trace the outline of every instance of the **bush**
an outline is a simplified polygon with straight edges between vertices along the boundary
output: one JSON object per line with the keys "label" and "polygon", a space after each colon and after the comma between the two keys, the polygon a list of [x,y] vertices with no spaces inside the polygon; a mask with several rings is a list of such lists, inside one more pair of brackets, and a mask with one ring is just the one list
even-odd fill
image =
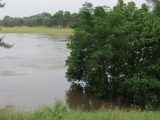
{"label": "bush", "polygon": [[[160,50],[160,18],[156,16],[148,10],[147,5],[143,4],[141,8],[137,8],[134,2],[130,2],[126,5],[123,0],[119,0],[118,4],[114,8],[110,10],[105,7],[101,6],[95,8],[89,3],[84,4],[80,10],[80,20],[79,26],[76,27],[73,35],[69,38],[68,47],[71,51],[71,53],[66,62],[68,66],[67,75],[68,81],[73,83],[84,82],[86,85],[86,89],[91,92],[96,96],[102,98],[122,96],[126,98],[131,98],[131,101],[140,105],[141,104],[144,106],[150,104],[157,104],[157,99],[160,95],[156,93],[158,93],[160,88],[159,84],[160,78],[160,68],[159,64],[160,56],[159,52]],[[134,75],[140,76],[135,78]],[[130,94],[134,96],[135,97],[130,97]]]}
{"label": "bush", "polygon": [[158,101],[158,96],[159,98],[158,94],[160,91],[160,81],[157,79],[149,78],[145,77],[147,78],[140,78],[139,76],[135,76],[132,78],[127,80],[123,83],[124,87],[123,86],[124,93],[122,94],[126,94],[126,97],[133,100],[133,102],[137,103],[138,104],[144,108],[146,106],[152,106],[156,107],[155,106]]}

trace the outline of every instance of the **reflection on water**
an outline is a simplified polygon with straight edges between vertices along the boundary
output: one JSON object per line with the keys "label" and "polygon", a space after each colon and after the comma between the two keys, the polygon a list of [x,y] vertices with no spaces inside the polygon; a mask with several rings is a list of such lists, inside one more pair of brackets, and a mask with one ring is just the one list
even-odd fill
{"label": "reflection on water", "polygon": [[98,99],[89,94],[87,94],[84,92],[78,91],[80,92],[76,91],[74,91],[70,90],[66,92],[66,101],[70,108],[73,109],[88,110],[95,110],[105,108],[113,108],[119,105],[117,101],[101,100]]}

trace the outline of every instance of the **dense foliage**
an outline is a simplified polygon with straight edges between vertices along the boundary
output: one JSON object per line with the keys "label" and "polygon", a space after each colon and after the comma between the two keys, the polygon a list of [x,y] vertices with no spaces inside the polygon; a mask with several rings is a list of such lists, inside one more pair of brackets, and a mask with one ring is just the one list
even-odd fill
{"label": "dense foliage", "polygon": [[148,8],[144,3],[141,8],[137,8],[134,2],[130,2],[126,5],[123,0],[119,0],[118,4],[112,9],[107,8],[102,6],[94,7],[89,3],[84,4],[79,13],[80,17],[79,26],[76,27],[73,35],[69,39],[68,47],[71,51],[70,55],[66,63],[68,67],[67,74],[68,81],[74,83],[85,83],[85,89],[93,93],[97,96],[103,98],[108,98],[121,96],[121,98],[125,98],[129,99],[132,103],[140,105],[143,107],[148,106],[153,106],[157,104],[160,97],[160,30],[160,18],[149,12]]}
{"label": "dense foliage", "polygon": [[67,27],[69,26],[74,27],[74,24],[77,22],[78,18],[78,14],[75,13],[71,14],[70,12],[66,11],[60,11],[56,12],[53,16],[50,14],[45,12],[40,14],[35,15],[28,17],[18,18],[14,18],[9,16],[5,16],[3,20],[0,21],[0,25],[3,26],[7,27],[24,26],[28,26],[32,27],[39,26],[58,27]]}

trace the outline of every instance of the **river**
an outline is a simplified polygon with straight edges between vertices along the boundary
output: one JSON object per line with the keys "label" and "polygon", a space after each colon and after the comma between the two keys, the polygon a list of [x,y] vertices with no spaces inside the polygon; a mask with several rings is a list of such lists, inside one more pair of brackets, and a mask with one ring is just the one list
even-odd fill
{"label": "river", "polygon": [[92,109],[90,108],[96,109],[106,104],[112,105],[112,103],[101,101],[87,94],[79,92],[74,92],[69,90],[70,86],[65,77],[66,70],[65,61],[69,55],[69,51],[66,46],[67,41],[66,37],[60,36],[37,35],[31,34],[7,34],[4,41],[10,43],[14,43],[14,47],[10,49],[5,49],[0,46],[0,108],[14,108],[22,110],[32,110],[36,109],[41,106],[46,105],[50,106],[54,104],[55,100],[58,99],[62,100],[68,104],[71,108],[75,109],[79,108],[88,109]]}

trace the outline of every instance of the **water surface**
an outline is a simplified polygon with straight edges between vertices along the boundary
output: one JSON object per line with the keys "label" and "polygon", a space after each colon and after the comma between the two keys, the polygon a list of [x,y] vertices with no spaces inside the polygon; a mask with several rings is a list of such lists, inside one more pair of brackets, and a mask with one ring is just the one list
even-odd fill
{"label": "water surface", "polygon": [[67,102],[70,107],[75,109],[79,108],[86,109],[96,109],[102,106],[107,104],[111,105],[110,103],[98,100],[90,95],[83,93],[71,91],[69,90],[70,86],[65,77],[66,70],[65,61],[69,54],[69,51],[66,46],[67,41],[66,37],[60,36],[34,35],[28,34],[7,34],[4,40],[6,42],[15,44],[12,49],[5,49],[0,46],[0,108],[9,107],[14,107],[21,110],[29,109],[30,110],[35,109],[43,105],[52,105],[56,99],[60,99]]}
{"label": "water surface", "polygon": [[42,35],[17,34],[16,34],[7,34],[4,40],[6,42],[15,44],[12,49],[8,49],[0,48],[0,107],[9,106],[15,106],[19,108],[34,108],[40,105],[47,104],[51,104],[56,98],[60,99],[65,100],[66,90],[70,89],[65,77],[66,68],[65,65],[65,60],[69,54],[69,52],[66,47],[66,37],[57,37]]}

